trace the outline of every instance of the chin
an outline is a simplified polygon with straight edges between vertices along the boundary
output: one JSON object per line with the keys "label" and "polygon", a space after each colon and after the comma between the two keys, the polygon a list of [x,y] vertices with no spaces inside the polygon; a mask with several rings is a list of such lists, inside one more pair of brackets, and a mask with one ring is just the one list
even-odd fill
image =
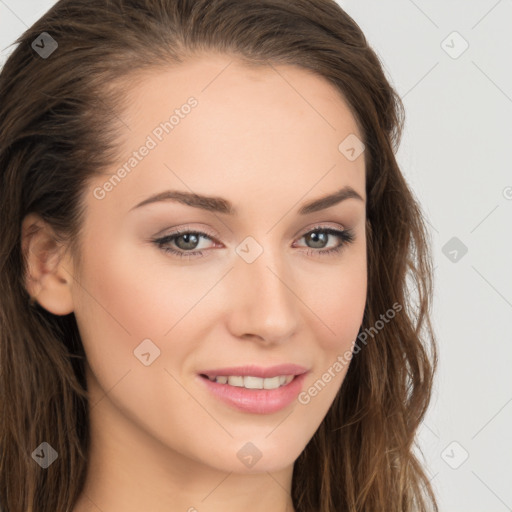
{"label": "chin", "polygon": [[[232,472],[239,474],[253,474],[269,472],[277,472],[288,468],[293,465],[302,452],[309,439],[305,439],[303,443],[297,443],[296,433],[287,437],[292,443],[287,445],[283,436],[276,435],[275,439],[271,440],[272,434],[266,433],[260,438],[255,438],[251,441],[238,441],[232,440],[231,446],[227,446],[220,448],[221,452],[218,459],[211,461],[212,465],[223,471]],[[234,456],[229,456],[230,451]]]}

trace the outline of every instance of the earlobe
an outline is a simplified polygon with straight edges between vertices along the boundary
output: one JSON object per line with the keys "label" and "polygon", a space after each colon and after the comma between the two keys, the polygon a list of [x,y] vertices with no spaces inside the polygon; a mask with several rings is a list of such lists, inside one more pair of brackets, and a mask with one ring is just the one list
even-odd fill
{"label": "earlobe", "polygon": [[22,222],[22,237],[21,246],[26,262],[25,287],[31,298],[31,302],[35,302],[48,311],[56,315],[65,315],[71,313],[74,309],[71,290],[72,280],[72,266],[69,259],[63,257],[65,248],[62,244],[59,244],[52,228],[37,214],[29,213]]}

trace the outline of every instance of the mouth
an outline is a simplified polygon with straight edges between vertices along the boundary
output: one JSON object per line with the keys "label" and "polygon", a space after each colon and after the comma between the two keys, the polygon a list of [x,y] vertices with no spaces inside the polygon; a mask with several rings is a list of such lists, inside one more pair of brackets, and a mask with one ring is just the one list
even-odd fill
{"label": "mouth", "polygon": [[244,413],[265,414],[270,414],[286,408],[292,404],[302,389],[308,370],[303,366],[287,364],[264,368],[252,365],[212,370],[205,370],[198,373],[198,377],[209,394],[224,403]]}

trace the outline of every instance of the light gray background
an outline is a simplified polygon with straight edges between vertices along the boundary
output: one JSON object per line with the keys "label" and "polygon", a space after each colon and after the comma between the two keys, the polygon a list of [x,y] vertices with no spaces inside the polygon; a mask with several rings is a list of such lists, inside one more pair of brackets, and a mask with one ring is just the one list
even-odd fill
{"label": "light gray background", "polygon": [[[443,512],[502,512],[512,509],[512,223],[512,0],[414,0],[347,0],[338,2],[359,24],[381,59],[390,80],[404,100],[407,118],[404,136],[398,155],[402,169],[423,207],[432,234],[435,271],[435,302],[433,316],[440,353],[440,363],[434,398],[418,438]],[[0,66],[9,52],[6,47],[56,2],[49,0],[0,0]],[[461,244],[467,247],[467,253],[462,255]]]}

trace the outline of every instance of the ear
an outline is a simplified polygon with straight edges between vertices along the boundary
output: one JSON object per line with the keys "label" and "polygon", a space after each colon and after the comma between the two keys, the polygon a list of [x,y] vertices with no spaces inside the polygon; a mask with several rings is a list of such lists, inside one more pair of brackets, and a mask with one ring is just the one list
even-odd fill
{"label": "ear", "polygon": [[24,218],[22,223],[21,246],[26,259],[25,287],[32,298],[38,302],[43,308],[56,315],[65,315],[70,313],[74,310],[72,298],[71,287],[73,282],[72,271],[72,263],[70,257],[64,257],[64,246],[59,244],[52,228],[37,214],[31,213]]}

